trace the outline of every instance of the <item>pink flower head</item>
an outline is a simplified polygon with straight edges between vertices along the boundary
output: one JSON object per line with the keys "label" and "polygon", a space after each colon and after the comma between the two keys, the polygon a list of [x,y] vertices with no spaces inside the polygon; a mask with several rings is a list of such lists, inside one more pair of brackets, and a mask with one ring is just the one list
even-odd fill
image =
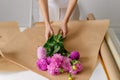
{"label": "pink flower head", "polygon": [[76,67],[75,71],[72,67],[71,68],[69,71],[71,74],[76,74],[82,71],[83,67],[81,63],[79,61],[79,63],[72,65]]}
{"label": "pink flower head", "polygon": [[69,71],[71,67],[71,62],[70,64],[71,59],[67,57],[64,57],[62,64],[62,69],[63,67],[64,71]]}
{"label": "pink flower head", "polygon": [[60,68],[55,65],[53,64],[55,63],[51,63],[51,64],[47,66],[48,71],[51,75],[55,75],[60,74]]}
{"label": "pink flower head", "polygon": [[47,58],[47,63],[50,64],[51,62],[51,57],[47,57],[46,60]]}
{"label": "pink flower head", "polygon": [[41,58],[43,59],[38,59],[36,65],[37,63],[38,68],[43,71],[46,71],[47,70],[47,66],[48,64],[46,60],[47,59]]}
{"label": "pink flower head", "polygon": [[51,64],[52,62],[55,66],[60,67],[62,63],[63,59],[63,56],[60,54],[57,53],[55,54],[51,57]]}
{"label": "pink flower head", "polygon": [[80,56],[79,52],[75,51],[73,51],[70,53],[70,57],[73,61],[74,59],[77,60],[81,57]]}
{"label": "pink flower head", "polygon": [[38,47],[37,51],[37,55],[38,59],[45,58],[46,58],[46,49],[42,47]]}

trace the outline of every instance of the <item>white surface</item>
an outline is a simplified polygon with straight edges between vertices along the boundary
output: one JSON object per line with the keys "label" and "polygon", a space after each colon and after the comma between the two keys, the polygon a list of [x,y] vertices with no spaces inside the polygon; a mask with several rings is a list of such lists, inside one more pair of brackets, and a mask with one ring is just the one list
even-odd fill
{"label": "white surface", "polygon": [[22,71],[20,72],[12,72],[6,73],[8,72],[2,73],[0,73],[0,80],[48,80],[48,79],[41,76],[31,71]]}
{"label": "white surface", "polygon": [[[20,72],[2,72],[4,73],[0,72],[0,80],[50,80],[46,78],[35,73],[31,71],[22,71]],[[107,80],[107,78],[105,74],[101,64],[99,63],[95,70],[94,71],[90,79],[91,80]]]}
{"label": "white surface", "polygon": [[[48,80],[48,79],[35,73],[31,71],[22,71],[20,72],[0,72],[0,80]],[[101,64],[102,63],[99,63],[93,73],[90,79],[91,80],[107,80],[107,78],[103,68]],[[21,31],[25,30],[25,28],[20,28]]]}

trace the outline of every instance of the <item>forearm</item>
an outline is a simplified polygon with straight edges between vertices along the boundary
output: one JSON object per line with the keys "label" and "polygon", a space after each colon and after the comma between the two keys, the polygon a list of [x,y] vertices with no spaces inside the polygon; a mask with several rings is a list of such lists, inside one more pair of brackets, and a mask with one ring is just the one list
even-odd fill
{"label": "forearm", "polygon": [[48,0],[39,0],[39,6],[41,10],[43,16],[46,24],[50,24],[49,16],[48,7]]}
{"label": "forearm", "polygon": [[76,4],[77,4],[77,0],[69,0],[69,2],[65,16],[63,20],[64,23],[67,23],[68,22],[71,15],[73,11]]}

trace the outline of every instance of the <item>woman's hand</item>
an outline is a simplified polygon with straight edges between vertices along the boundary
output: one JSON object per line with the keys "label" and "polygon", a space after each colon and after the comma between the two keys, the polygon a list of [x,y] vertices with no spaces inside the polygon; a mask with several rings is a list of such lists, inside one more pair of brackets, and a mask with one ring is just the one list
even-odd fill
{"label": "woman's hand", "polygon": [[67,23],[62,22],[60,26],[59,34],[60,33],[61,33],[63,37],[64,38],[65,38],[68,32],[68,28]]}
{"label": "woman's hand", "polygon": [[48,40],[48,38],[52,36],[53,32],[54,33],[52,28],[50,24],[48,24],[46,25],[45,36],[46,40]]}
{"label": "woman's hand", "polygon": [[53,34],[53,30],[50,24],[49,16],[48,11],[48,0],[39,0],[39,5],[41,9],[45,22],[46,28],[45,33],[45,37],[47,41],[49,37]]}
{"label": "woman's hand", "polygon": [[60,34],[61,32],[64,38],[65,38],[68,32],[68,28],[67,24],[72,13],[74,8],[77,3],[77,0],[69,0],[69,2],[66,13],[63,20],[62,25],[61,23]]}

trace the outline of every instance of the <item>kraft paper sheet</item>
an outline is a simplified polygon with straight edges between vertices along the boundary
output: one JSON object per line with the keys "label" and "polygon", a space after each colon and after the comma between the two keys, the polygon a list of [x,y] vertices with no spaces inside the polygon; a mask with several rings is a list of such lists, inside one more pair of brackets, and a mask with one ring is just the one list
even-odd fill
{"label": "kraft paper sheet", "polygon": [[20,32],[18,27],[18,23],[16,22],[0,22],[0,48],[2,48],[9,40],[10,42],[10,40],[14,35],[15,37],[15,33],[16,35],[19,31]]}
{"label": "kraft paper sheet", "polygon": [[[80,60],[83,65],[83,71],[76,75],[73,75],[74,80],[88,80],[90,77],[98,62],[98,55],[102,41],[103,41],[104,37],[109,25],[109,21],[107,20],[96,20],[94,21],[75,21],[69,22],[68,26],[69,28],[69,32],[66,39],[65,40],[64,44],[66,49],[69,51],[76,50],[80,52],[81,54],[81,58]],[[2,47],[3,56],[13,62],[21,66],[23,66],[45,77],[51,80],[67,80],[68,78],[68,74],[66,73],[60,75],[54,76],[53,76],[49,74],[45,71],[41,71],[37,68],[36,63],[37,58],[36,53],[36,51],[38,46],[42,46],[45,42],[44,31],[45,33],[45,26],[43,25],[38,25],[37,27],[33,27],[22,32],[15,37],[3,48]],[[56,23],[52,23],[52,25],[56,34],[57,34],[59,27],[58,28],[59,22],[54,22]]]}
{"label": "kraft paper sheet", "polygon": [[[105,41],[104,39],[101,45],[100,54],[99,58],[100,56],[100,61],[101,61],[103,68],[104,66],[104,71],[106,72],[107,78],[109,80],[120,80],[120,73],[119,68],[115,61],[117,58],[114,60],[113,56],[111,55],[114,54],[114,56],[116,52],[114,51],[117,49],[115,49],[113,44],[112,46],[111,39],[108,37],[113,35],[114,34],[110,34],[109,31],[108,31],[105,36]],[[95,16],[92,14],[88,14],[88,15],[87,19],[90,20],[95,20]]]}
{"label": "kraft paper sheet", "polygon": [[[20,32],[19,30],[18,23],[16,22],[0,22],[0,50],[1,52],[1,48],[5,46],[16,34]],[[0,72],[3,71],[1,72],[8,71],[15,71],[22,70],[24,69],[20,67],[15,64],[14,64],[10,62],[6,59],[1,57],[1,54],[0,57]]]}

